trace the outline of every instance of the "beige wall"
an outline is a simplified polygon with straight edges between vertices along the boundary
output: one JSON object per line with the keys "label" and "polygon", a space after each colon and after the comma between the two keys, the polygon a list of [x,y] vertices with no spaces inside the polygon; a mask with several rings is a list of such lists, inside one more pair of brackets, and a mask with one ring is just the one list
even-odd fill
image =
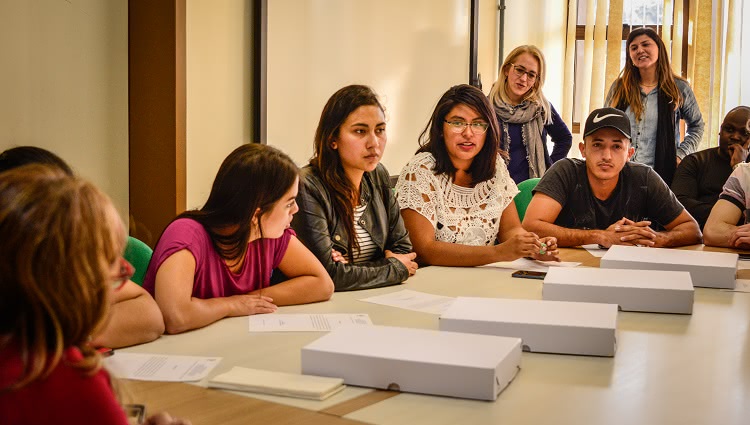
{"label": "beige wall", "polygon": [[[0,67],[4,74],[0,84],[0,151],[16,145],[31,144],[53,150],[71,164],[77,172],[96,183],[111,196],[124,218],[128,213],[127,48],[127,0],[38,0],[25,2],[0,2]],[[301,71],[283,47],[302,41],[313,19],[330,21],[330,8],[315,10],[299,6],[298,0],[275,0],[269,3],[294,33],[282,36],[281,47],[269,52],[269,72],[275,79],[271,83],[283,88],[283,95],[269,98],[269,105],[284,111],[269,129],[269,141],[290,153],[298,163],[305,163],[312,152],[312,135],[325,100],[338,88],[351,82],[370,82],[383,97],[388,109],[391,138],[385,161],[394,175],[416,149],[416,139],[440,94],[450,85],[468,80],[468,0],[443,1],[440,9],[430,0],[417,1],[407,14],[401,1],[390,0],[392,8],[376,7],[383,16],[371,16],[364,24],[347,0],[334,18],[343,24],[331,28],[340,33],[353,30],[372,34],[362,54],[378,61],[393,61],[399,65],[385,67],[387,74],[365,66],[346,74],[327,77],[327,70],[354,60],[351,56],[331,55],[330,43],[320,42],[319,53],[330,60],[314,69],[314,93],[304,99],[294,95]],[[187,0],[187,208],[200,207],[205,201],[221,161],[237,146],[251,141],[251,0]],[[479,67],[486,93],[497,73],[495,0],[481,0]],[[392,34],[389,28],[413,28],[406,40],[404,33]],[[436,27],[437,18],[450,25],[449,30]],[[451,74],[437,75],[449,64],[455,69]],[[346,36],[337,41],[346,47]],[[433,58],[424,57],[431,48]]]}
{"label": "beige wall", "polygon": [[186,0],[186,32],[187,118],[186,122],[187,138],[187,209],[200,208],[207,199],[214,178],[223,159],[235,148],[241,144],[250,142],[251,122],[251,8],[251,0]]}
{"label": "beige wall", "polygon": [[126,218],[128,210],[127,0],[72,0],[36,0],[32,1],[0,1],[0,118],[0,151],[18,145],[36,145],[53,151],[69,162],[78,173],[94,182],[111,197],[121,214]]}
{"label": "beige wall", "polygon": [[[392,174],[397,174],[419,146],[416,141],[440,96],[450,86],[468,81],[469,27],[469,0],[463,0],[383,0],[376,2],[341,0],[322,2],[291,0],[269,0],[268,47],[268,143],[279,147],[290,154],[298,164],[306,164],[312,154],[313,136],[324,104],[335,91],[348,84],[369,84],[381,97],[387,110],[389,140],[383,162]],[[496,72],[496,16],[493,0],[482,0],[481,7],[484,14],[479,27],[482,34],[480,68],[487,92]]]}
{"label": "beige wall", "polygon": [[536,45],[543,51],[547,65],[547,74],[543,92],[558,111],[562,108],[564,65],[565,43],[564,35],[566,30],[567,8],[567,2],[563,1],[537,0],[506,0],[504,35],[504,53],[501,62],[510,51],[519,45],[530,44]]}

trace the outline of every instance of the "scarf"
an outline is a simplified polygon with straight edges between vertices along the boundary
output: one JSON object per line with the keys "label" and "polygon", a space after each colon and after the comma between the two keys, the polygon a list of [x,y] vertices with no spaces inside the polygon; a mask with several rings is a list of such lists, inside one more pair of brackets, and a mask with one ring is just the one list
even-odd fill
{"label": "scarf", "polygon": [[[658,113],[656,141],[654,163],[654,169],[669,187],[672,182],[676,168],[676,160],[675,123],[675,102],[659,87],[657,102],[657,109]],[[624,112],[628,106],[623,99],[616,107]]]}
{"label": "scarf", "polygon": [[515,106],[509,105],[504,102],[494,105],[495,111],[503,129],[502,136],[501,148],[510,154],[510,144],[508,128],[508,123],[522,124],[522,141],[527,153],[527,160],[529,168],[529,178],[541,177],[546,170],[545,151],[544,141],[542,139],[545,120],[543,109],[537,102],[525,101],[520,104]]}

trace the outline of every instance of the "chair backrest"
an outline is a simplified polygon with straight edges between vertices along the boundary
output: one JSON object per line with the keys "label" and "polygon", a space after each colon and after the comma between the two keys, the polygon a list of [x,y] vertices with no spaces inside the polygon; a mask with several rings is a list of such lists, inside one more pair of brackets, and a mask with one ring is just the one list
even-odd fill
{"label": "chair backrest", "polygon": [[517,186],[520,192],[515,196],[514,200],[518,213],[520,220],[523,221],[528,205],[532,199],[533,191],[540,179],[541,178],[530,178],[530,179],[520,182]]}
{"label": "chair backrest", "polygon": [[143,242],[133,237],[128,236],[128,241],[125,250],[124,257],[135,269],[135,273],[131,280],[139,285],[142,285],[144,280],[145,276],[153,251],[150,247]]}

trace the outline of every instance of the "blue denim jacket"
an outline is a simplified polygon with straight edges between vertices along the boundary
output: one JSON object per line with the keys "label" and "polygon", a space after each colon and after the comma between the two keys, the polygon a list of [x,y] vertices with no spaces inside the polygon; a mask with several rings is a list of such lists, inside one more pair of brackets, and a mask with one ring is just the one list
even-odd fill
{"label": "blue denim jacket", "polygon": [[[696,151],[704,131],[704,124],[700,110],[692,90],[688,83],[683,80],[676,79],[676,84],[682,95],[682,105],[675,112],[675,140],[677,155],[680,159]],[[635,153],[631,160],[654,167],[658,112],[658,90],[655,88],[647,94],[641,92],[641,100],[644,106],[644,115],[642,120],[636,123],[635,115],[629,106],[625,111],[629,118],[631,125],[632,145],[635,149]],[[684,140],[680,143],[680,135],[679,122],[681,118],[686,121],[686,131]],[[613,84],[607,96],[606,104],[610,103],[615,83]]]}

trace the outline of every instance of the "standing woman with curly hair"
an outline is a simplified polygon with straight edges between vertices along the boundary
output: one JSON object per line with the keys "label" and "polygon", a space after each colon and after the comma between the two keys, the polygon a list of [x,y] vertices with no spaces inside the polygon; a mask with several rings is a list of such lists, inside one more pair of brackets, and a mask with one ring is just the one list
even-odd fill
{"label": "standing woman with curly hair", "polygon": [[[666,46],[654,30],[644,27],[631,31],[626,43],[627,48],[626,63],[618,78],[611,86],[605,102],[609,106],[623,110],[631,120],[632,136],[631,142],[636,151],[631,160],[653,167],[666,183],[670,185],[677,166],[684,157],[696,151],[704,130],[702,116],[692,90],[686,80],[673,73],[669,61]],[[684,120],[687,126],[684,140],[680,141],[679,120]]]}
{"label": "standing woman with curly hair", "polygon": [[[546,75],[546,66],[543,54],[535,45],[521,45],[509,53],[500,69],[500,76],[491,89],[489,96],[502,129],[501,148],[509,154],[508,171],[516,183],[532,178],[541,177],[552,163],[566,157],[572,144],[572,134],[550,102],[545,97],[542,90]],[[547,139],[549,135],[555,146],[550,156],[547,147]]]}

